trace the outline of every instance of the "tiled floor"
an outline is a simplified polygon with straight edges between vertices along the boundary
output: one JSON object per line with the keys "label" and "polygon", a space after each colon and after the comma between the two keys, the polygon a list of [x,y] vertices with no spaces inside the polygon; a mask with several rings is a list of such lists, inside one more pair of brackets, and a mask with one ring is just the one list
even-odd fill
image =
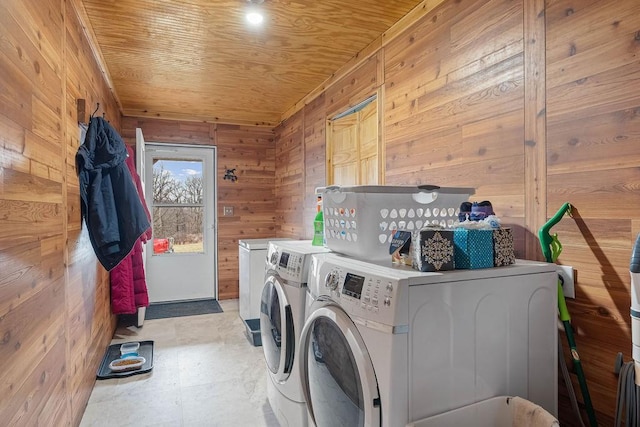
{"label": "tiled floor", "polygon": [[166,426],[275,427],[279,425],[266,398],[266,376],[262,348],[252,346],[244,335],[244,326],[238,314],[238,300],[220,301],[225,313],[152,320],[146,320],[142,328],[131,327],[118,329],[112,343],[131,341],[154,340],[154,367],[150,373],[123,378],[97,381],[82,419],[81,426]]}

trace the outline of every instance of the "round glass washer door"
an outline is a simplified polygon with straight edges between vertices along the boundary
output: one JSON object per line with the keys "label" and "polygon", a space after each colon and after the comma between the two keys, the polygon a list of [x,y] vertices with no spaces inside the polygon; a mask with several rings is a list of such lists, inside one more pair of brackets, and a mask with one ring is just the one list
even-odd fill
{"label": "round glass washer door", "polygon": [[268,276],[264,286],[261,298],[260,317],[261,340],[266,363],[269,370],[276,380],[282,382],[288,378],[292,370],[295,350],[295,338],[292,311],[279,277],[274,274]]}
{"label": "round glass washer door", "polygon": [[380,399],[374,369],[367,349],[354,323],[339,306],[328,305],[313,311],[305,324],[300,340],[301,374],[302,387],[309,413],[318,427],[339,425],[344,426],[373,426],[380,425]]}

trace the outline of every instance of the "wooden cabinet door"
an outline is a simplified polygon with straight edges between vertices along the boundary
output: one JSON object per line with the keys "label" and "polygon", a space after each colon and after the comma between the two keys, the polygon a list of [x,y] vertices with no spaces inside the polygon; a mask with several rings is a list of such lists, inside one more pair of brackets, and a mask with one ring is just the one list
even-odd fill
{"label": "wooden cabinet door", "polygon": [[359,112],[359,168],[360,176],[359,183],[363,185],[372,185],[379,184],[378,175],[379,148],[378,127],[377,101],[374,101]]}
{"label": "wooden cabinet door", "polygon": [[378,134],[379,125],[378,116],[377,99],[374,99],[362,108],[339,118],[328,121],[327,142],[327,185],[335,184],[344,186],[353,185],[372,185],[381,183],[379,162],[381,149]]}
{"label": "wooden cabinet door", "polygon": [[358,184],[358,127],[357,114],[351,114],[340,119],[329,122],[330,137],[329,154],[327,158],[329,169],[329,183],[341,185],[354,185]]}

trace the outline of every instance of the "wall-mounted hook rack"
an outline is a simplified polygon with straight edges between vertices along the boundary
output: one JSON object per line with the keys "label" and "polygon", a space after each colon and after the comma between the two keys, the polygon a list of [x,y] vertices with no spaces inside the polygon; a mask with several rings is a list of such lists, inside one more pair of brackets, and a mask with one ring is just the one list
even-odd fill
{"label": "wall-mounted hook rack", "polygon": [[85,124],[87,123],[86,112],[86,100],[84,99],[77,99],[77,120],[78,124]]}
{"label": "wall-mounted hook rack", "polygon": [[[89,120],[93,117],[95,117],[100,108],[100,102],[97,102],[95,109],[87,118],[87,103],[85,99],[77,99],[77,120],[79,124],[88,124]],[[103,110],[102,117],[104,119],[106,119],[106,114]]]}
{"label": "wall-mounted hook rack", "polygon": [[100,103],[98,101],[96,104],[96,107],[92,114],[91,113],[90,118],[94,117],[95,115],[98,111],[100,107]]}

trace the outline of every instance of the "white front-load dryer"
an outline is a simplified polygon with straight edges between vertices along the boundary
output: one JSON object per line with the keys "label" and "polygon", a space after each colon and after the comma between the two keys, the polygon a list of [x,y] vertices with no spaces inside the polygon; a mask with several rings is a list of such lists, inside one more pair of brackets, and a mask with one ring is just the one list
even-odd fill
{"label": "white front-load dryer", "polygon": [[324,247],[312,246],[310,241],[283,241],[269,243],[265,278],[260,307],[260,322],[262,346],[265,358],[267,375],[267,395],[271,406],[282,427],[305,427],[307,423],[307,415],[299,375],[299,370],[296,364],[300,332],[304,322],[306,285],[311,254],[329,252]]}
{"label": "white front-load dryer", "polygon": [[542,406],[552,414],[557,415],[557,331],[556,327],[557,277],[555,265],[518,260],[513,266],[474,270],[459,270],[437,273],[422,273],[410,268],[383,267],[334,254],[313,255],[308,285],[308,302],[305,325],[300,336],[299,370],[310,423],[318,427],[351,426],[394,427],[501,395],[520,396]]}

